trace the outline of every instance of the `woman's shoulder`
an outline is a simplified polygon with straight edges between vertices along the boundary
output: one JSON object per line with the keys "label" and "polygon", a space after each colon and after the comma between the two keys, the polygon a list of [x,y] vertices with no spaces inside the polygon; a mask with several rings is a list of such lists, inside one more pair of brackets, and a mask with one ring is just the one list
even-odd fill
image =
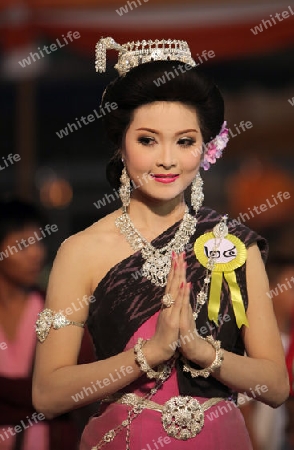
{"label": "woman's shoulder", "polygon": [[117,260],[113,258],[120,258],[121,236],[115,224],[115,220],[119,214],[119,210],[116,210],[91,225],[78,233],[72,235],[64,241],[59,248],[54,262],[53,269],[55,268],[55,272],[69,273],[74,277],[76,276],[82,278],[92,292],[92,287],[96,285],[106,272]]}
{"label": "woman's shoulder", "polygon": [[74,251],[82,252],[82,253],[86,252],[87,253],[99,245],[99,249],[102,246],[108,245],[116,240],[118,236],[118,230],[115,224],[115,220],[119,214],[119,210],[115,210],[115,211],[105,216],[86,228],[72,235],[63,241],[59,249],[64,249]]}
{"label": "woman's shoulder", "polygon": [[119,215],[120,210],[116,210],[109,214],[108,214],[87,227],[85,229],[73,234],[63,241],[61,245],[73,246],[76,245],[86,245],[89,241],[93,243],[93,239],[97,241],[105,242],[105,240],[112,238],[117,234],[117,228],[115,225],[115,220]]}

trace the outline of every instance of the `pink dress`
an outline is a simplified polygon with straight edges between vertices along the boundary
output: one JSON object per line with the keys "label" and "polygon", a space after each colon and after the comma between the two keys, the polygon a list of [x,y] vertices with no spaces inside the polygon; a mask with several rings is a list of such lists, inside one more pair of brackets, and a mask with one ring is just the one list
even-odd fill
{"label": "pink dress", "polygon": [[[236,398],[238,394],[211,376],[194,378],[183,372],[181,363],[178,361],[169,378],[150,400],[162,405],[172,397],[181,395],[195,398],[201,404],[210,398],[219,397],[225,399],[205,411],[203,429],[194,437],[184,441],[168,436],[161,423],[161,412],[145,408],[132,422],[130,428],[130,450],[157,450],[167,446],[168,450],[236,450],[253,450],[241,412],[229,398]],[[98,360],[103,360],[134,347],[139,337],[147,339],[154,335],[157,320],[165,287],[152,283],[140,273],[144,262],[141,252],[137,251],[111,268],[95,289],[94,294],[96,301],[91,304],[87,321],[88,328],[92,336]],[[229,317],[229,321],[219,320],[217,327],[209,320],[207,302],[202,308],[196,320],[196,328],[204,336],[211,335],[222,343],[222,348],[236,354],[243,355],[245,350],[241,332],[236,322],[230,290],[224,279],[221,287],[219,317]],[[201,207],[197,216],[197,229],[185,249],[187,266],[186,273],[187,281],[192,283],[190,302],[193,309],[197,302],[197,294],[201,289],[206,272],[196,256],[194,246],[196,239],[205,233],[210,232],[221,219],[220,215],[209,208]],[[94,450],[105,434],[120,425],[127,417],[130,406],[117,403],[103,403],[97,415],[90,420],[83,433],[79,450]],[[241,240],[247,248],[256,241],[265,260],[267,252],[267,243],[263,238],[243,225],[229,224],[229,231]],[[144,397],[155,384],[143,375],[123,390]],[[155,248],[161,248],[169,243],[180,226],[178,221],[151,242]],[[246,282],[246,268],[244,264],[235,270],[245,310],[248,305]],[[106,450],[126,450],[126,428],[123,428],[113,440],[102,447]]]}
{"label": "pink dress", "polygon": [[[32,364],[36,341],[35,326],[37,315],[43,307],[43,301],[37,293],[32,293],[28,299],[27,304],[16,337],[14,341],[8,341],[3,330],[0,325],[0,342],[5,342],[8,347],[4,350],[0,350],[0,376],[15,378],[23,378],[29,376],[32,368]],[[41,421],[37,421],[31,420],[33,426],[28,426],[30,423],[26,417],[23,417],[23,423],[18,424],[24,431],[24,439],[23,450],[48,450],[48,442],[49,436],[48,426]],[[16,425],[11,425],[12,433],[8,431],[9,426],[0,426],[0,450],[11,450],[15,442],[16,434],[13,430]],[[31,419],[30,415],[28,418]]]}
{"label": "pink dress", "polygon": [[[205,412],[205,423],[200,433],[193,438],[183,441],[168,436],[162,425],[160,412],[146,409],[131,423],[130,450],[157,450],[165,447],[169,450],[208,450],[212,449],[223,450],[252,450],[251,444],[241,412],[232,402],[224,400]],[[124,405],[113,403],[106,407],[100,416],[92,418],[84,431],[79,450],[90,450],[98,443],[105,433],[119,425],[123,420],[127,419],[127,414],[131,407]],[[154,395],[151,400],[162,405],[173,396],[179,395],[176,373],[175,368],[169,379],[164,383],[163,388]],[[139,337],[147,339],[154,334],[158,313],[156,313],[137,330],[128,343],[125,350],[134,347]],[[143,376],[126,388],[126,392],[133,392],[140,396],[144,396],[154,385],[154,383]],[[105,445],[105,450],[122,450],[126,448],[126,430],[124,429],[110,442]],[[208,399],[195,397],[201,404]]]}

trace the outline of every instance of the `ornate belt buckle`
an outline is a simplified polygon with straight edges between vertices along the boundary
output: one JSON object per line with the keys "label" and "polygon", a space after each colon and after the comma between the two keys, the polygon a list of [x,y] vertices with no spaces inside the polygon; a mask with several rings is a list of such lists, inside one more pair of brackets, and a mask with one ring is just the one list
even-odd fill
{"label": "ornate belt buckle", "polygon": [[163,426],[168,436],[181,440],[186,440],[196,436],[202,430],[204,423],[204,412],[200,403],[192,397],[188,396],[176,396],[167,401],[163,406],[162,414],[162,418],[161,418]]}

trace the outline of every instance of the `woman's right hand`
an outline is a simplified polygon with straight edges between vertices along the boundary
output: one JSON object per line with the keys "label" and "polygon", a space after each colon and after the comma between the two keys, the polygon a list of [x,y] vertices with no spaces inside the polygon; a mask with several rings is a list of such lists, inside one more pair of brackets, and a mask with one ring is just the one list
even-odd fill
{"label": "woman's right hand", "polygon": [[165,307],[163,306],[158,317],[155,334],[153,336],[144,346],[144,353],[148,348],[148,353],[152,354],[152,361],[158,360],[157,364],[158,364],[167,360],[176,352],[179,335],[181,309],[185,296],[189,295],[190,291],[186,281],[186,272],[185,251],[180,254],[174,254],[172,260],[171,269],[168,276],[165,294],[170,294],[175,302],[169,307]]}

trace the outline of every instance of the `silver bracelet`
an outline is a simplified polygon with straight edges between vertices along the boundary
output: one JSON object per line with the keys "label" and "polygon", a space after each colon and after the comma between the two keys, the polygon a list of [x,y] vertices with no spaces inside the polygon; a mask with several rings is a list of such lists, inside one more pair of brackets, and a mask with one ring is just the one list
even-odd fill
{"label": "silver bracelet", "polygon": [[213,336],[208,336],[205,338],[198,336],[202,338],[201,339],[205,340],[210,344],[211,344],[216,351],[215,359],[214,360],[209,367],[200,370],[192,368],[188,362],[188,360],[184,357],[181,358],[184,364],[183,367],[183,371],[185,372],[189,372],[193,378],[197,377],[202,376],[206,378],[213,372],[220,367],[224,359],[224,356],[223,351],[221,348],[221,342],[219,341],[214,340]]}
{"label": "silver bracelet", "polygon": [[[143,353],[142,349],[145,344],[148,340],[143,340],[143,338],[138,338],[138,340],[134,347],[135,359],[136,362],[139,366],[141,371],[147,374],[145,375],[150,379],[154,378],[158,380],[162,380],[165,379],[166,375],[166,371],[164,370],[154,371],[149,365]],[[160,365],[159,368],[162,369],[166,366],[164,366]]]}

